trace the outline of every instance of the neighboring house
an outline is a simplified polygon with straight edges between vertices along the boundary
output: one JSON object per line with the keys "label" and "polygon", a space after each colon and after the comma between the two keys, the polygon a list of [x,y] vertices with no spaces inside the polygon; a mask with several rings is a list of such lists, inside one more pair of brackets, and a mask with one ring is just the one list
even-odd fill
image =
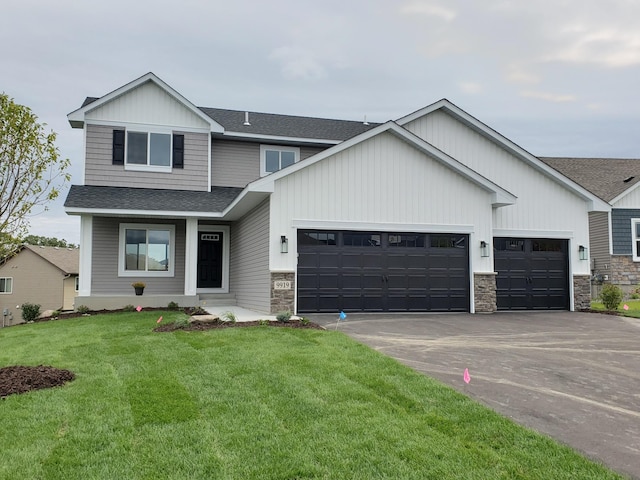
{"label": "neighboring house", "polygon": [[593,278],[596,283],[603,282],[619,285],[628,293],[640,287],[640,159],[584,158],[541,158],[544,162],[581,185],[611,205],[611,212],[589,212],[590,236],[590,253]]}
{"label": "neighboring house", "polygon": [[74,298],[77,294],[79,263],[79,250],[74,248],[61,248],[57,247],[24,245],[11,255],[0,261],[0,313],[4,316],[5,325],[13,324],[22,322],[20,307],[23,303],[39,304],[42,312],[49,310],[74,310]]}
{"label": "neighboring house", "polygon": [[[80,287],[76,304],[107,309],[130,304],[165,306],[171,300],[183,305],[220,301],[263,312],[416,311],[492,312],[498,309],[571,309],[589,306],[589,261],[579,259],[578,250],[589,243],[588,212],[609,212],[608,204],[445,99],[397,120],[379,124],[197,107],[151,72],[99,98],[91,97],[67,117],[73,127],[85,129],[84,184],[72,186],[65,203],[66,212],[81,217]],[[133,281],[144,281],[147,285],[143,297],[133,297]]]}

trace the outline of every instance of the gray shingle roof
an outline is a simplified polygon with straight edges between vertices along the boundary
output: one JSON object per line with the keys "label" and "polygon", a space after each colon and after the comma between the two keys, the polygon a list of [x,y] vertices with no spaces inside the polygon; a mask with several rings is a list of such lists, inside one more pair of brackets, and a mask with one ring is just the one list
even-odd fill
{"label": "gray shingle roof", "polygon": [[204,192],[139,188],[72,185],[65,202],[65,207],[73,208],[131,210],[169,211],[174,212],[222,212],[240,193],[244,189],[232,187],[212,187],[212,192]]}
{"label": "gray shingle roof", "polygon": [[47,246],[40,246],[24,245],[24,248],[33,252],[46,260],[58,268],[66,274],[79,274],[79,250],[75,248],[63,248]]}
{"label": "gray shingle roof", "polygon": [[640,181],[640,159],[598,158],[571,158],[539,157],[542,161],[602,199],[608,202],[627,190]]}
{"label": "gray shingle roof", "polygon": [[245,111],[241,111],[204,107],[199,107],[205,114],[224,127],[225,131],[232,132],[238,132],[250,134],[331,140],[346,140],[379,125],[375,123],[364,124],[364,122],[276,114],[253,112],[248,112],[249,121],[250,125],[245,125]]}

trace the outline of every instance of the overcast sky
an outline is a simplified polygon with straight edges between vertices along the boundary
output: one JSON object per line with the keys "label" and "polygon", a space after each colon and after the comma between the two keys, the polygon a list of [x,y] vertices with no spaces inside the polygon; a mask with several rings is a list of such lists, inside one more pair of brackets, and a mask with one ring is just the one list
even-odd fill
{"label": "overcast sky", "polygon": [[[3,3],[0,15],[0,90],[29,107],[58,134],[58,146],[63,156],[72,160],[73,183],[80,183],[83,131],[70,128],[66,115],[79,107],[86,96],[101,96],[151,71],[199,107],[204,106],[347,119],[378,121],[393,120],[445,97],[536,156],[623,157],[640,158],[640,1],[631,0],[538,0],[534,2],[496,0],[472,1],[468,0],[266,1],[89,1],[67,0],[45,1],[23,0]],[[48,212],[31,217],[31,233],[79,241],[79,219],[65,215],[62,206],[66,191]]]}

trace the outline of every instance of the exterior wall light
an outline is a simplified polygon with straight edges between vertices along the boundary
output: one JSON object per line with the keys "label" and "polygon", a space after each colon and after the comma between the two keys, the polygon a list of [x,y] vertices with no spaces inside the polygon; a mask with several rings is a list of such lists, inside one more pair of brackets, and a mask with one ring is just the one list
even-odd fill
{"label": "exterior wall light", "polygon": [[483,241],[480,242],[481,256],[482,257],[489,257],[489,246],[487,242],[483,240]]}
{"label": "exterior wall light", "polygon": [[580,245],[578,249],[579,255],[579,259],[582,260],[588,260],[588,250],[586,246]]}
{"label": "exterior wall light", "polygon": [[281,235],[280,239],[281,253],[288,253],[288,240],[286,236],[285,235]]}

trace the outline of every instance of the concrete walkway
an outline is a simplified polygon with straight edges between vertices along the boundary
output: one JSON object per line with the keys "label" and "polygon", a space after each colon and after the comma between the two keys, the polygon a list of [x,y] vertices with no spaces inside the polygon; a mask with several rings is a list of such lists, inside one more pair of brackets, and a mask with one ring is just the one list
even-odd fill
{"label": "concrete walkway", "polygon": [[[565,312],[537,313],[500,313],[489,315],[452,314],[351,314],[337,326],[339,330],[419,371],[436,378],[519,423],[548,435],[621,473],[640,480],[640,321],[607,315]],[[337,315],[309,315],[309,319],[334,330]],[[463,370],[469,368],[471,380],[467,386],[463,380]]]}

